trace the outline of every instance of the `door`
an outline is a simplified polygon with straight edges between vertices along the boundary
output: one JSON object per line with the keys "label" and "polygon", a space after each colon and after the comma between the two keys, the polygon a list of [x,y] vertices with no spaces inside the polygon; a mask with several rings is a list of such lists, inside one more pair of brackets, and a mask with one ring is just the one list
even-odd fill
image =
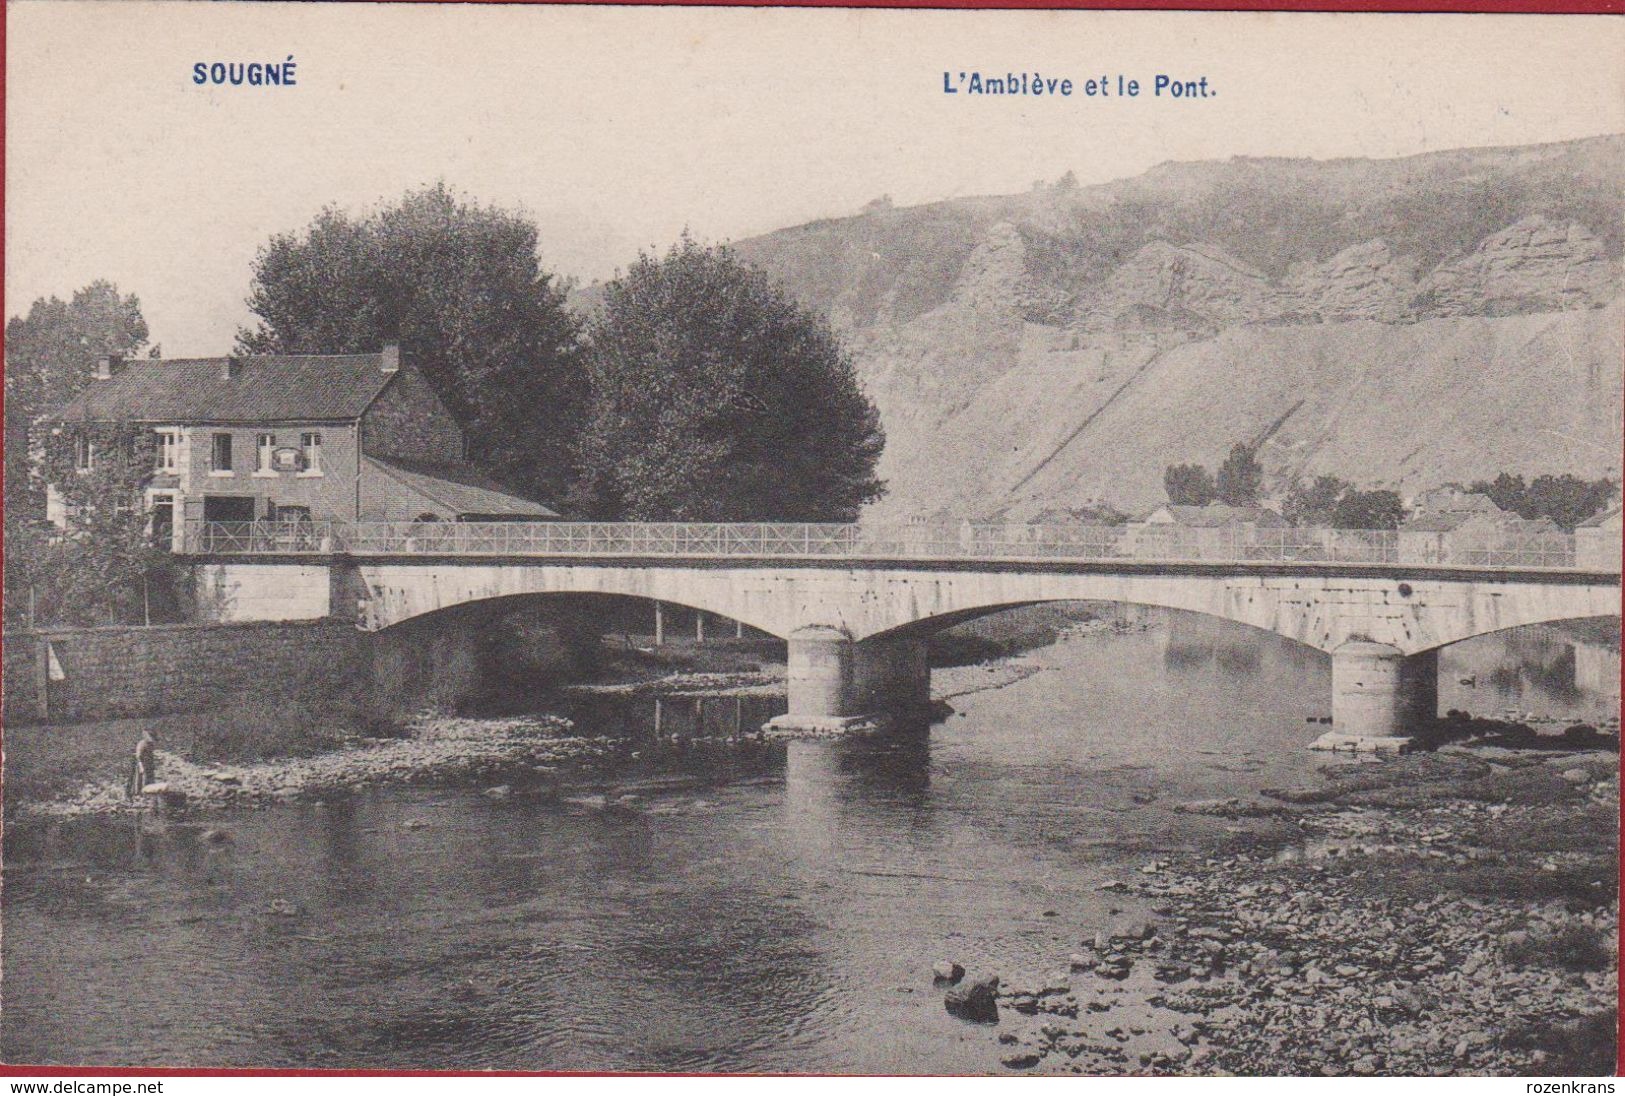
{"label": "door", "polygon": [[256,499],[252,496],[230,496],[206,495],[204,499],[203,520],[207,522],[239,522],[252,523],[256,518]]}
{"label": "door", "polygon": [[175,508],[174,495],[154,495],[151,504],[150,530],[153,546],[166,550],[172,550],[174,546]]}

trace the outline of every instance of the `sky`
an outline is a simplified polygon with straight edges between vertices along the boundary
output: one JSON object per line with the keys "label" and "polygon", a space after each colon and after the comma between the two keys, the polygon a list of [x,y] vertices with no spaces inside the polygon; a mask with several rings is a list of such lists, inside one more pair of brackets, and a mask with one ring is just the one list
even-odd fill
{"label": "sky", "polygon": [[[1250,156],[1389,157],[1457,147],[1535,143],[1625,131],[1625,24],[1601,17],[768,10],[16,0],[7,11],[5,307],[8,317],[102,277],[139,296],[154,340],[168,357],[225,353],[244,322],[254,252],[273,234],[300,229],[330,203],[356,212],[441,180],[482,202],[525,209],[540,226],[543,266],[585,281],[609,276],[643,249],[668,247],[684,229],[711,243],[853,212],[884,193],[900,206],[974,194],[1012,193],[1072,170],[1084,184],[1135,175],[1161,162]],[[1074,80],[1073,98],[945,95],[943,73],[1036,72]],[[296,87],[198,86],[191,78],[195,62],[280,62],[294,58]],[[1152,98],[1155,74],[1210,81],[1211,99]],[[1086,79],[1138,78],[1147,89],[1140,98],[1082,96]]]}

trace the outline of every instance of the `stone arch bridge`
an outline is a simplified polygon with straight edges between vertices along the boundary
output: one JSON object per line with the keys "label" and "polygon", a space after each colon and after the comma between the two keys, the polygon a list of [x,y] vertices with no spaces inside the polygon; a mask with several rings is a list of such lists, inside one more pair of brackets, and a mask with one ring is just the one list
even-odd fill
{"label": "stone arch bridge", "polygon": [[[1013,606],[1060,600],[1113,601],[1196,612],[1267,630],[1331,654],[1333,662],[1333,734],[1353,745],[1375,746],[1402,735],[1408,725],[1437,714],[1437,650],[1462,639],[1523,625],[1620,614],[1619,569],[1575,568],[1570,557],[1411,564],[1394,558],[1324,559],[1290,546],[1232,546],[1211,554],[1238,558],[1144,559],[1096,551],[1094,543],[988,542],[974,538],[831,540],[829,532],[845,526],[568,526],[550,523],[545,542],[510,531],[484,538],[470,525],[357,535],[357,529],[301,531],[299,541],[202,542],[196,554],[200,601],[217,620],[253,620],[343,616],[372,631],[461,605],[519,596],[596,593],[665,601],[731,618],[788,641],[790,725],[836,728],[898,705],[924,704],[930,698],[924,639],[941,627]],[[639,540],[627,529],[818,530],[824,538]],[[1366,546],[1336,555],[1393,556],[1392,547]],[[610,530],[596,542],[566,534],[571,529]]]}

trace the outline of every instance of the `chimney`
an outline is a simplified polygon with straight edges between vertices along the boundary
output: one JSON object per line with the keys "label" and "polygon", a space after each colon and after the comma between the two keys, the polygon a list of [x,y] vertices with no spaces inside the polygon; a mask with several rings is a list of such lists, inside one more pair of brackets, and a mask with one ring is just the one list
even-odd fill
{"label": "chimney", "polygon": [[384,342],[380,355],[382,372],[386,374],[392,374],[398,371],[400,364],[400,346],[397,341]]}
{"label": "chimney", "polygon": [[118,355],[100,356],[96,361],[94,372],[94,378],[98,380],[108,380],[121,369],[123,364],[122,356]]}
{"label": "chimney", "polygon": [[222,360],[221,378],[228,380],[237,378],[241,373],[243,361],[239,356],[228,356]]}

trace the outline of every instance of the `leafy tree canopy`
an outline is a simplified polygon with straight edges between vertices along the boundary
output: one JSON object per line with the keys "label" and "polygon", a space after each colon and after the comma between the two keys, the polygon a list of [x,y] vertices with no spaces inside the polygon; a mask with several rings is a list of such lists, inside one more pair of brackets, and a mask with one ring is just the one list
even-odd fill
{"label": "leafy tree canopy", "polygon": [[1216,489],[1212,476],[1204,466],[1197,464],[1178,464],[1166,467],[1164,475],[1164,489],[1171,504],[1205,506],[1216,499]]}
{"label": "leafy tree canopy", "polygon": [[[180,612],[181,573],[165,547],[154,544],[140,490],[152,478],[155,438],[149,427],[124,423],[69,424],[42,439],[42,477],[59,491],[64,506],[65,528],[58,529],[36,522],[20,523],[7,529],[6,607],[8,623],[85,625],[177,618]],[[89,442],[90,466],[81,466],[77,449]]]}
{"label": "leafy tree canopy", "polygon": [[1333,510],[1330,523],[1334,528],[1367,530],[1396,529],[1405,518],[1405,510],[1399,495],[1391,490],[1376,490],[1366,491],[1350,488],[1344,492]]}
{"label": "leafy tree canopy", "polygon": [[1293,526],[1313,526],[1322,527],[1331,525],[1336,508],[1343,495],[1352,488],[1351,484],[1334,475],[1319,475],[1311,483],[1295,482],[1287,491],[1282,503],[1282,514]]}
{"label": "leafy tree canopy", "polygon": [[239,331],[238,346],[243,353],[351,353],[376,351],[385,340],[396,339],[467,433],[470,457],[522,492],[544,499],[560,498],[568,480],[570,456],[586,401],[586,377],[579,347],[579,323],[565,307],[565,289],[539,266],[537,226],[522,213],[471,203],[441,185],[408,193],[400,201],[356,218],[335,208],[325,209],[304,232],[276,235],[256,256],[248,305],[259,318],[258,327]]}
{"label": "leafy tree canopy", "polygon": [[[31,602],[40,620],[102,624],[118,616],[114,601],[129,598],[129,576],[139,572],[147,559],[145,542],[135,546],[140,559],[130,571],[123,527],[114,536],[98,536],[104,524],[139,524],[141,519],[131,511],[129,494],[117,489],[101,494],[106,476],[63,477],[67,490],[108,503],[86,513],[84,534],[70,538],[44,526],[49,435],[42,435],[38,419],[55,411],[91,382],[96,359],[105,356],[133,356],[146,344],[149,333],[136,296],[122,294],[113,283],[98,280],[75,292],[67,302],[56,297],[36,299],[25,316],[11,316],[6,326],[4,385],[5,506],[4,603],[7,625],[26,619]],[[115,514],[114,499],[125,504]]]}
{"label": "leafy tree canopy", "polygon": [[627,273],[608,284],[601,314],[588,333],[593,403],[579,446],[580,481],[575,505],[597,517],[633,520],[767,521],[849,521],[884,489],[873,473],[884,443],[876,409],[861,390],[850,357],[824,319],[800,308],[758,270],[742,263],[728,248],[701,246],[686,235],[663,258],[643,254]]}
{"label": "leafy tree canopy", "polygon": [[1215,481],[1215,487],[1219,500],[1230,506],[1249,506],[1258,502],[1263,476],[1263,470],[1257,459],[1253,448],[1243,443],[1237,443],[1232,448],[1227,458],[1218,471]]}
{"label": "leafy tree canopy", "polygon": [[1485,494],[1499,507],[1527,519],[1548,518],[1566,530],[1572,531],[1575,526],[1605,509],[1615,497],[1617,486],[1608,476],[1592,481],[1567,473],[1561,475],[1543,474],[1526,483],[1523,476],[1502,472],[1494,480],[1474,482],[1468,490]]}
{"label": "leafy tree canopy", "polygon": [[[10,317],[5,330],[4,396],[7,451],[14,455],[27,451],[27,430],[32,421],[63,406],[91,381],[96,359],[105,356],[132,356],[146,344],[149,332],[135,295],[122,295],[111,282],[99,280],[75,292],[67,303],[56,297],[36,299],[25,317]],[[14,461],[6,461],[9,472]]]}
{"label": "leafy tree canopy", "polygon": [[1501,472],[1492,481],[1477,481],[1466,489],[1471,492],[1484,494],[1501,509],[1510,513],[1516,513],[1524,506],[1527,487],[1524,476]]}

